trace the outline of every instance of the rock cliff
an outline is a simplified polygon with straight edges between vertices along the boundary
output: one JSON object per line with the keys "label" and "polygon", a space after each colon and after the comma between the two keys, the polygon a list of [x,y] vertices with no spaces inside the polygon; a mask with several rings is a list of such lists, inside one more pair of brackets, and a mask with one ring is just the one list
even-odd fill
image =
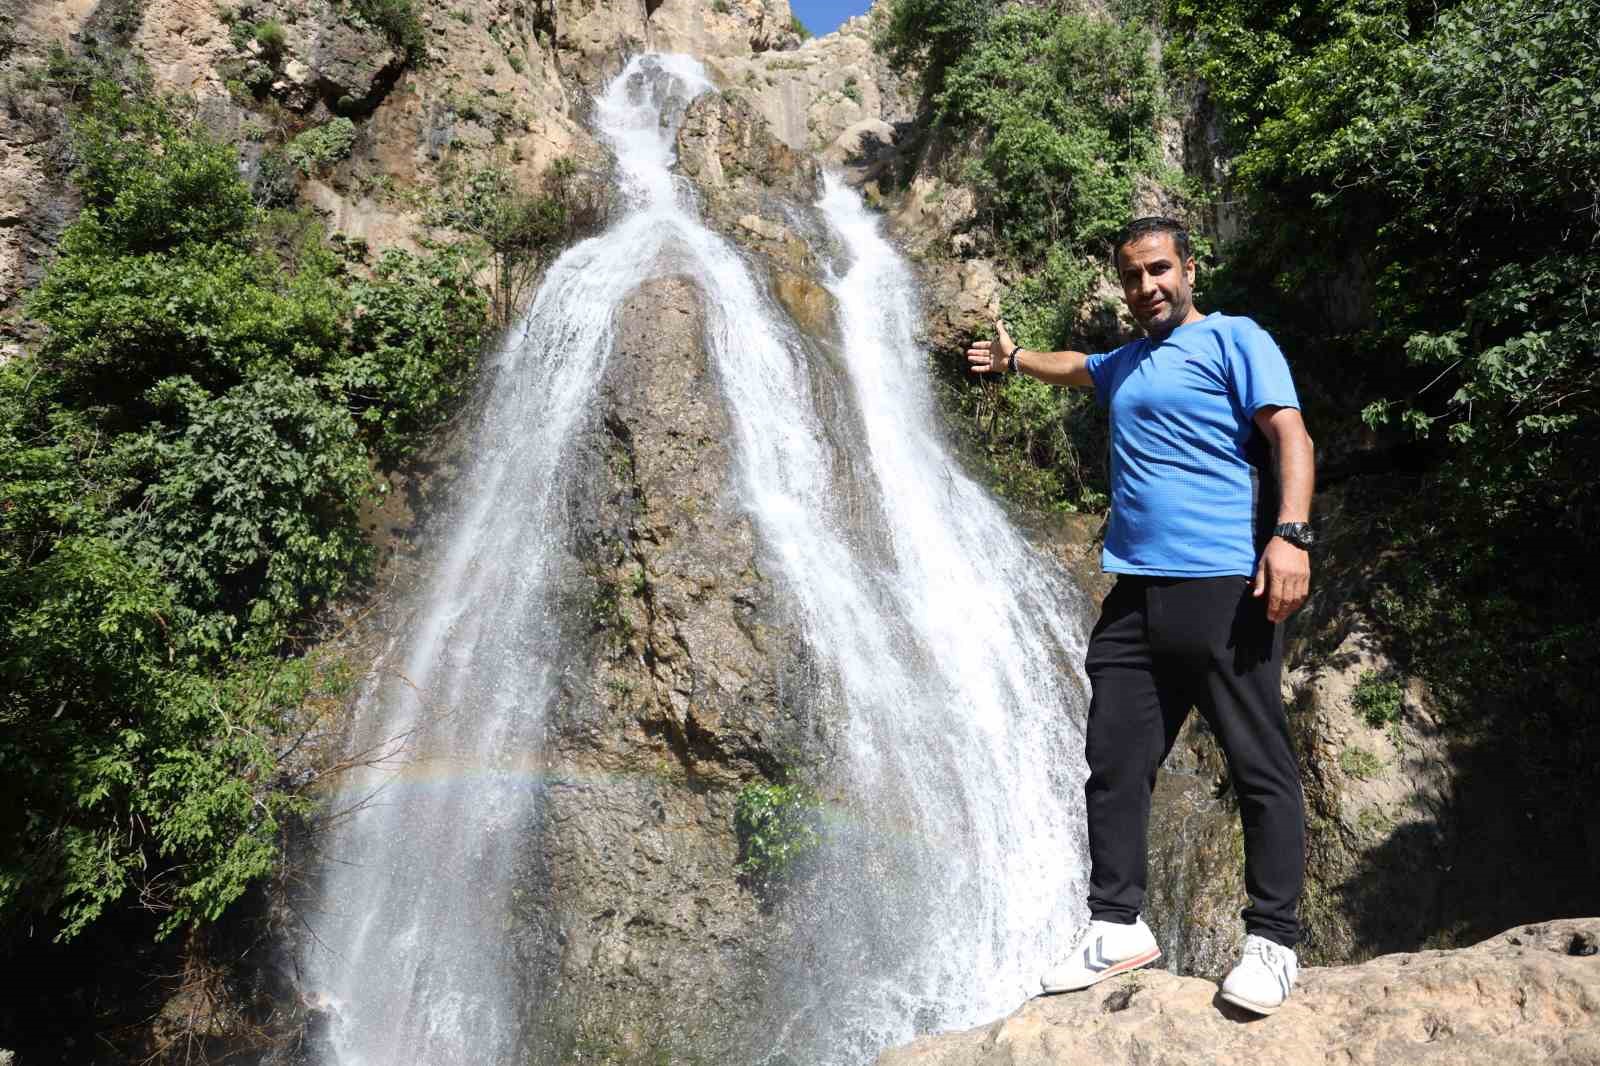
{"label": "rock cliff", "polygon": [[691,281],[677,276],[646,284],[621,310],[618,347],[603,387],[601,409],[584,441],[573,518],[585,577],[577,585],[586,601],[572,614],[588,623],[588,663],[574,664],[571,682],[550,723],[543,854],[550,881],[528,905],[551,949],[546,1056],[552,1061],[588,1052],[622,1063],[694,1054],[706,1061],[729,1061],[750,1045],[767,929],[757,898],[738,881],[732,802],[741,783],[780,772],[806,742],[811,724],[785,694],[795,689],[794,637],[779,622],[748,519],[731,505],[727,420],[703,347],[701,296]]}
{"label": "rock cliff", "polygon": [[878,1066],[1122,1066],[1244,1066],[1266,1062],[1292,1066],[1330,1063],[1459,1066],[1589,1066],[1600,1061],[1600,918],[1522,926],[1469,949],[1385,956],[1357,966],[1304,969],[1294,997],[1275,1015],[1261,1019],[1222,1002],[1212,982],[1143,970],[1081,992],[1033,999],[1009,1018],[965,1032],[929,1037],[879,1056]]}

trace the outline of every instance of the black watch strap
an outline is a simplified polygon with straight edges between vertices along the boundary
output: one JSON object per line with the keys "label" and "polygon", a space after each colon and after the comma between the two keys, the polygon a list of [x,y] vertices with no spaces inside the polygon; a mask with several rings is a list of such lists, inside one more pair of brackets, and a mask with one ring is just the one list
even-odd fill
{"label": "black watch strap", "polygon": [[1302,522],[1291,522],[1277,524],[1272,531],[1273,535],[1302,550],[1310,551],[1315,543],[1315,534],[1310,524]]}

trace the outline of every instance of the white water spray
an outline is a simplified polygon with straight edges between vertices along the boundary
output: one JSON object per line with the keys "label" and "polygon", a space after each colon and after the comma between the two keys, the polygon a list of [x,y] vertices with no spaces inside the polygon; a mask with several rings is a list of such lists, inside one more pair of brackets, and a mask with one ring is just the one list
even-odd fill
{"label": "white water spray", "polygon": [[[1037,979],[1082,913],[1083,879],[1080,659],[1084,597],[1016,533],[993,500],[957,468],[937,436],[924,353],[915,341],[915,280],[856,194],[830,175],[821,210],[844,250],[829,287],[839,304],[840,359],[860,418],[853,432],[832,431],[856,453],[857,484],[842,483],[822,452],[825,435],[806,404],[799,378],[755,369],[743,345],[713,342],[740,429],[739,453],[760,529],[781,560],[815,646],[833,659],[848,720],[845,810],[837,812],[822,875],[801,905],[808,913],[805,958],[781,984],[793,999],[775,1059],[834,1064],[870,1062],[877,1051],[926,1031],[973,1024],[999,1016],[1037,991]],[[846,506],[861,491],[877,497],[870,509]]]}
{"label": "white water spray", "polygon": [[519,332],[494,366],[493,391],[446,547],[418,604],[414,625],[390,655],[385,679],[362,702],[353,750],[380,751],[402,737],[402,754],[350,776],[333,809],[359,806],[323,845],[322,893],[302,955],[302,994],[331,1015],[325,1060],[338,1066],[446,1066],[521,1063],[526,1014],[507,932],[515,871],[537,813],[540,744],[559,654],[548,586],[564,539],[559,472],[572,432],[587,410],[614,346],[614,310],[659,266],[662,249],[682,215],[680,182],[670,174],[674,129],[661,121],[709,86],[697,63],[662,56],[645,65],[636,59],[597,104],[598,126],[615,151],[626,213],[614,228],[569,250],[553,264]]}

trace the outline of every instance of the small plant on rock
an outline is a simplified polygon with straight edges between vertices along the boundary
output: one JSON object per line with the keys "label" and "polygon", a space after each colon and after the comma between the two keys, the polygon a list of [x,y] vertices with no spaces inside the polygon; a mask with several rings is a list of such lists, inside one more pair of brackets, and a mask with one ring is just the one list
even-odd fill
{"label": "small plant on rock", "polygon": [[1385,767],[1383,761],[1370,752],[1358,748],[1348,747],[1341,752],[1339,760],[1340,769],[1349,776],[1357,780],[1366,780],[1375,776]]}
{"label": "small plant on rock", "polygon": [[273,18],[254,26],[254,39],[261,49],[263,55],[270,61],[276,61],[283,53],[287,44],[286,32],[282,24]]}
{"label": "small plant on rock", "polygon": [[348,156],[356,136],[356,127],[350,118],[339,116],[324,124],[300,133],[286,147],[287,158],[304,174],[309,175],[325,169]]}
{"label": "small plant on rock", "polygon": [[1381,674],[1376,671],[1369,670],[1362,673],[1350,697],[1351,704],[1366,723],[1376,729],[1399,721],[1403,705],[1403,687],[1398,680]]}
{"label": "small plant on rock", "polygon": [[815,790],[801,783],[777,784],[762,781],[746,784],[736,799],[734,823],[740,846],[740,862],[735,869],[757,887],[768,887],[792,878],[800,861],[816,849],[821,839],[818,830],[821,799]]}

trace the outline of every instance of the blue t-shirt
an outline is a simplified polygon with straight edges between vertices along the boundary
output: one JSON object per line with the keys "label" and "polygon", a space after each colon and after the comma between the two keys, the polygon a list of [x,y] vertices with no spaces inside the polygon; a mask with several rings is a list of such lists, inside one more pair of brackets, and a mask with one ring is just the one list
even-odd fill
{"label": "blue t-shirt", "polygon": [[1266,461],[1265,444],[1252,416],[1263,406],[1300,407],[1285,358],[1271,337],[1250,318],[1216,314],[1178,327],[1158,344],[1142,338],[1108,353],[1089,356],[1087,364],[1099,402],[1111,410],[1111,519],[1103,553],[1103,569],[1113,573],[1191,577],[1252,576],[1256,568],[1259,469]]}

